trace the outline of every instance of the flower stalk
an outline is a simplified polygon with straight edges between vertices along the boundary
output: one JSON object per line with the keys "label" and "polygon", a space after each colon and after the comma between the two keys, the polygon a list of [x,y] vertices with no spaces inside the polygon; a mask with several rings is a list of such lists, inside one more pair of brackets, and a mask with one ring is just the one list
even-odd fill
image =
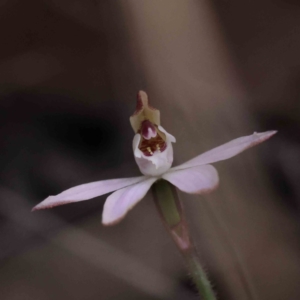
{"label": "flower stalk", "polygon": [[200,263],[196,252],[191,240],[186,220],[185,219],[181,203],[175,187],[165,180],[159,180],[153,185],[152,189],[155,203],[165,227],[171,236],[185,260],[187,267],[188,268],[193,281],[200,295],[202,300],[216,300],[215,294],[203,268]]}

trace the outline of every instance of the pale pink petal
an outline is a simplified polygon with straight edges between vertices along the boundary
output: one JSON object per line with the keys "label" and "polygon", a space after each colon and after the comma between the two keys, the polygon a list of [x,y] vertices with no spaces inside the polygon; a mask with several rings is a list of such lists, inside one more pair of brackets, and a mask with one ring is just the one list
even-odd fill
{"label": "pale pink petal", "polygon": [[69,189],[55,196],[50,196],[40,203],[33,208],[33,212],[35,210],[50,208],[61,205],[69,203],[82,201],[91,199],[108,193],[125,187],[136,183],[141,181],[146,178],[143,176],[139,176],[141,177],[137,177],[118,179],[105,180],[84,184],[80,185]]}
{"label": "pale pink petal", "polygon": [[251,135],[238,138],[206,152],[170,170],[177,170],[184,169],[200,165],[203,165],[212,163],[223,160],[228,159],[238,154],[247,149],[265,141],[278,132],[276,131],[269,131],[261,133],[255,133]]}
{"label": "pale pink petal", "polygon": [[122,189],[115,192],[108,197],[105,203],[103,212],[102,221],[103,225],[113,225],[120,221],[126,214],[135,205],[144,197],[151,186],[157,179],[156,177],[152,177],[143,181]]}
{"label": "pale pink petal", "polygon": [[172,169],[167,173],[163,174],[162,178],[168,181],[174,185],[180,190],[187,193],[194,194],[202,194],[207,193],[217,188],[219,181],[217,170],[213,166],[209,165],[203,165],[199,166],[193,167],[186,169],[174,171]]}

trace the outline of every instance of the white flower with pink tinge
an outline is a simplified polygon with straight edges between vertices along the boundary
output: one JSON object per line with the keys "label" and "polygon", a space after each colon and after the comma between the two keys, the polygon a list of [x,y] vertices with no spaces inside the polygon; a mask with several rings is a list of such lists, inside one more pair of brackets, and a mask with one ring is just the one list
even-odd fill
{"label": "white flower with pink tinge", "polygon": [[202,194],[210,192],[218,187],[219,179],[217,170],[210,164],[230,158],[253,146],[254,146],[268,139],[276,133],[276,131],[269,131],[261,133],[255,133],[251,135],[238,138],[206,152],[176,167],[171,168],[173,160],[173,152],[172,143],[175,143],[175,138],[164,129],[160,124],[160,111],[148,105],[148,99],[147,95],[144,91],[140,91],[138,95],[136,111],[130,118],[130,122],[136,134],[133,140],[133,150],[135,159],[141,172],[144,176],[129,178],[105,180],[84,184],[71,188],[55,196],[50,196],[32,209],[34,210],[45,209],[60,205],[87,200],[112,192],[113,192],[106,200],[104,207],[102,221],[103,225],[112,225],[118,223],[127,213],[131,209],[144,197],[154,182],[160,179],[167,180],[181,191],[192,194]]}

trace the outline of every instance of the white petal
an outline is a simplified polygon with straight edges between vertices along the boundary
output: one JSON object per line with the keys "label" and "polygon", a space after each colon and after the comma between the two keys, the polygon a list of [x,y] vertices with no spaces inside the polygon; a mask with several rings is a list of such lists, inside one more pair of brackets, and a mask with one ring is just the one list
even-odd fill
{"label": "white petal", "polygon": [[127,213],[135,205],[144,197],[151,186],[158,178],[153,177],[125,188],[119,190],[110,195],[105,202],[102,219],[102,223],[105,225],[113,225],[120,221]]}
{"label": "white petal", "polygon": [[172,142],[172,143],[176,143],[176,138],[165,130],[162,126],[158,126],[158,129],[166,135],[166,140]]}
{"label": "white petal", "polygon": [[238,138],[206,152],[172,169],[173,170],[178,170],[200,165],[208,164],[223,160],[228,159],[238,154],[247,149],[265,141],[278,132],[276,131],[268,131],[261,133],[255,133],[251,135]]}
{"label": "white petal", "polygon": [[139,134],[135,134],[134,138],[133,139],[133,146],[132,144],[133,148],[134,156],[138,158],[141,158],[143,155],[142,151],[138,148],[140,143],[141,137],[141,135]]}
{"label": "white petal", "polygon": [[148,156],[144,155],[142,151],[138,148],[141,138],[140,134],[135,134],[133,141],[133,150],[135,159],[138,166],[142,174],[149,176],[158,176],[164,173],[169,170],[172,164],[173,160],[173,150],[172,143],[175,143],[176,141],[175,137],[168,133],[163,127],[159,126],[158,129],[166,135],[166,143],[167,147],[163,152],[155,151],[152,156]]}
{"label": "white petal", "polygon": [[143,176],[139,176],[141,177],[136,177],[119,179],[115,179],[99,181],[80,185],[69,189],[55,196],[50,196],[40,203],[33,208],[33,211],[36,210],[49,208],[69,203],[82,201],[91,199],[105,194],[125,187],[136,183],[141,181],[146,178]]}
{"label": "white petal", "polygon": [[186,169],[174,171],[172,169],[161,177],[165,179],[174,185],[180,190],[187,193],[194,194],[202,194],[207,193],[217,188],[219,181],[217,170],[213,166],[209,165],[203,165],[199,166],[193,167]]}

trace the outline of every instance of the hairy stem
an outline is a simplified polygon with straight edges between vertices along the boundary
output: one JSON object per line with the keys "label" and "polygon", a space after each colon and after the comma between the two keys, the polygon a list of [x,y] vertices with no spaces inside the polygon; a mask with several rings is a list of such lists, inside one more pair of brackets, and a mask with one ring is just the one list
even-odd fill
{"label": "hairy stem", "polygon": [[155,203],[165,227],[170,234],[184,258],[192,278],[202,299],[205,300],[216,300],[216,298],[209,281],[203,268],[200,263],[192,243],[180,201],[175,186],[164,180],[159,180],[152,187]]}

